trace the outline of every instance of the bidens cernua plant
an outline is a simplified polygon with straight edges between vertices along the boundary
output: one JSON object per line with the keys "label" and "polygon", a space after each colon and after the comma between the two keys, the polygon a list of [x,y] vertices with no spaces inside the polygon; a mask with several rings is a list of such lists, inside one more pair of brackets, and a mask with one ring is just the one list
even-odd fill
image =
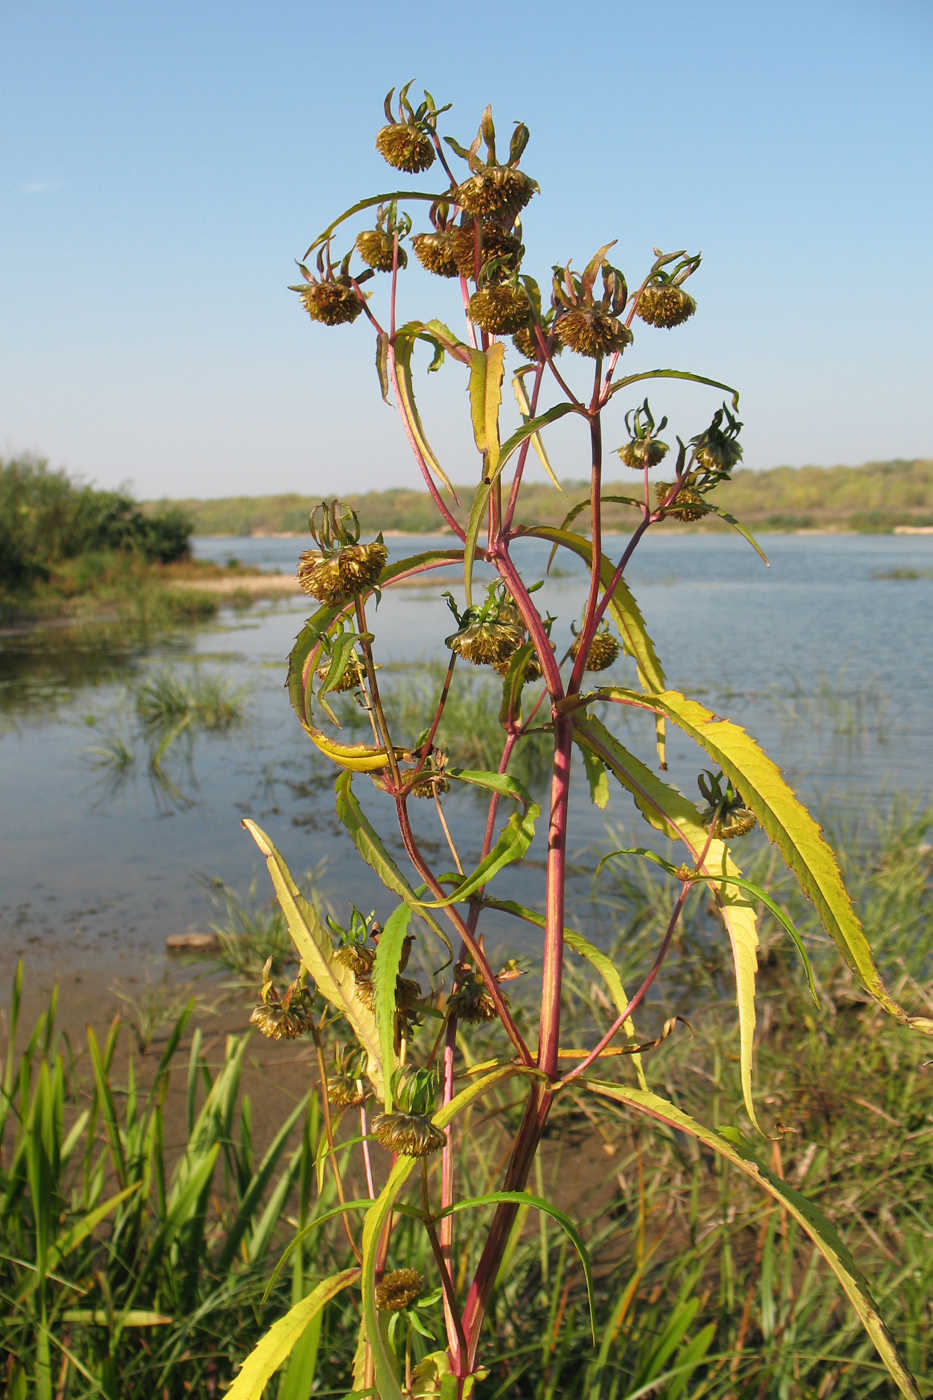
{"label": "bidens cernua plant", "polygon": [[[482,1374],[484,1321],[520,1206],[549,1212],[569,1233],[589,1285],[589,1261],[572,1223],[526,1187],[550,1112],[559,1096],[590,1097],[688,1133],[775,1196],[824,1254],[902,1394],[918,1394],[851,1259],[822,1214],[767,1170],[743,1136],[695,1121],[651,1085],[651,1061],[633,1020],[667,955],[686,900],[696,886],[721,915],[735,970],[738,1058],[746,1113],[757,1130],[752,1078],[758,891],[744,880],[730,844],[759,823],[817,908],[826,930],[869,994],[901,1021],[909,1019],[883,986],[830,848],[778,770],[742,728],[666,685],[664,669],[627,581],[628,561],[652,525],[718,513],[714,491],[741,459],[736,391],[697,372],[643,369],[698,307],[685,285],[699,268],[699,256],[659,250],[636,280],[612,264],[608,242],[577,270],[566,254],[543,283],[524,270],[521,218],[530,215],[540,188],[522,166],[530,132],[518,123],[503,154],[488,108],[469,147],[439,132],[442,114],[429,94],[414,108],[404,87],[375,141],[386,163],[423,183],[362,200],[327,226],[301,262],[301,308],[323,329],[361,323],[373,338],[382,397],[392,402],[450,546],[390,562],[382,538],[361,541],[358,519],[335,499],[323,502],[310,519],[313,546],[300,557],[298,579],[316,606],[289,657],[289,694],[307,738],[335,765],[337,814],[387,893],[381,924],[357,911],[343,930],[305,903],[273,841],[252,822],[245,823],[266,860],[300,960],[299,979],[280,993],[267,976],[254,1020],[273,1039],[308,1033],[316,1045],[332,1169],[340,1172],[340,1114],[354,1114],[369,1204],[346,1220],[354,1260],[297,1304],[252,1353],[228,1395],[257,1397],[302,1330],[339,1290],[357,1292],[361,1329],[349,1389],[385,1399],[468,1396]],[[657,857],[671,880],[670,910],[651,969],[627,996],[603,953],[568,925],[565,906],[573,754],[599,808],[614,794],[677,847],[677,863]],[[455,626],[436,641],[447,672],[418,732],[395,732],[381,696],[376,603],[396,583],[456,565],[463,573],[463,601],[448,597]],[[431,370],[459,376],[468,397],[476,467],[472,500],[461,504],[427,438],[416,402],[414,351],[427,348]],[[500,676],[501,758],[495,771],[458,770],[436,742],[445,706],[474,666]],[[588,495],[569,504],[561,528],[524,518],[522,487],[531,451],[552,479],[544,437],[560,418],[577,423],[589,477]],[[463,1115],[504,1087],[522,1108],[496,1190],[465,1200],[458,1165]],[[532,538],[583,561],[583,581],[573,617],[552,618],[513,558],[515,542]],[[571,954],[606,980],[611,1015],[584,1045],[561,1043],[562,974]],[[619,554],[605,552],[603,533],[604,438],[611,430],[623,439],[610,447],[633,474],[630,533]],[[458,330],[437,319],[401,319],[403,272],[416,266],[459,287],[463,316]],[[644,395],[649,381],[666,394],[679,379],[711,390],[711,418],[692,435],[675,436]],[[514,964],[498,965],[486,933],[491,917],[523,920],[540,956],[516,995]],[[533,907],[501,899],[501,875],[523,858],[540,826],[547,828],[539,901]],[[547,733],[552,758],[544,812],[512,773],[512,759],[531,733]],[[699,748],[699,800],[666,780],[665,731],[674,724]],[[471,861],[444,817],[444,801],[463,783],[484,797]],[[658,757],[650,764],[619,741],[611,720],[620,709],[645,718]],[[435,1327],[390,1325],[427,1287],[414,1263],[434,1260]],[[330,700],[344,690],[355,692],[372,728],[368,742],[347,742]],[[406,855],[402,865],[359,800],[360,783],[374,783]],[[464,1208],[486,1213],[482,1248],[464,1258],[453,1221]],[[498,1027],[497,1049],[479,1065],[463,1050],[481,1022],[485,1044]],[[414,812],[433,802],[441,843],[420,839]],[[426,950],[431,984],[405,974],[413,938]],[[518,403],[517,427],[502,428],[505,375]],[[405,1257],[414,1217],[427,1244],[417,1258]],[[495,582],[482,588],[473,578],[477,560],[491,566]],[[649,472],[663,463],[664,481],[649,483]]]}

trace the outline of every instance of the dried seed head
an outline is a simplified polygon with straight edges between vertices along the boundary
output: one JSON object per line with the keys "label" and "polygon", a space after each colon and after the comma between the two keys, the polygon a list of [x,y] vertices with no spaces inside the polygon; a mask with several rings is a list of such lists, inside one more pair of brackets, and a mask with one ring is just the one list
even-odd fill
{"label": "dried seed head", "polygon": [[[607,630],[597,631],[593,638],[586,664],[585,669],[592,672],[604,670],[611,666],[618,656],[619,646],[615,637]],[[578,637],[571,649],[571,653],[575,658],[578,654],[580,642]]]}
{"label": "dried seed head", "polygon": [[372,1122],[373,1132],[379,1142],[389,1150],[397,1154],[414,1157],[423,1157],[444,1148],[446,1140],[445,1133],[434,1126],[427,1116],[401,1112],[376,1115]]}
{"label": "dried seed head", "polygon": [[476,173],[460,185],[452,197],[467,212],[482,217],[493,216],[511,225],[517,215],[528,203],[538,188],[537,183],[521,171],[510,166],[492,165]]}
{"label": "dried seed head", "polygon": [[619,318],[599,309],[578,309],[566,310],[555,319],[554,329],[557,340],[566,347],[590,358],[623,351],[633,340],[633,334]]}
{"label": "dried seed head", "polygon": [[712,816],[704,814],[704,820],[708,822],[712,821],[712,833],[714,837],[722,839],[729,839],[741,836],[752,830],[757,823],[755,815],[748,809],[743,806],[728,808],[717,817],[714,812]]}
{"label": "dried seed head", "polygon": [[[542,672],[540,663],[536,653],[532,651],[527,658],[522,669],[522,683],[529,683],[540,679]],[[512,661],[512,653],[501,661],[493,664],[493,669],[499,674],[503,676],[507,674]]]}
{"label": "dried seed head", "polygon": [[459,275],[457,260],[454,251],[451,233],[447,231],[417,234],[411,241],[417,258],[424,268],[435,275],[447,278],[453,278]]}
{"label": "dried seed head", "polygon": [[706,471],[721,475],[728,474],[742,458],[743,452],[742,446],[736,441],[727,437],[723,434],[717,434],[715,438],[711,438],[705,445],[697,448],[694,459],[696,464]]}
{"label": "dried seed head", "polygon": [[367,945],[360,943],[349,943],[338,949],[335,955],[337,961],[342,965],[350,969],[356,978],[367,978],[371,975],[375,959],[375,950]]}
{"label": "dried seed head", "polygon": [[262,988],[262,1003],[251,1011],[250,1020],[265,1037],[276,1040],[298,1038],[312,1027],[312,995],[308,988],[292,983],[281,997],[278,991],[270,981],[265,981]]}
{"label": "dried seed head", "polygon": [[645,466],[652,467],[660,463],[669,450],[667,444],[658,439],[633,438],[628,443],[617,449],[617,454],[625,465],[636,470],[643,470]]}
{"label": "dried seed head", "polygon": [[[481,269],[491,259],[501,259],[496,275],[501,277],[516,271],[520,264],[523,248],[520,240],[494,223],[479,223],[480,237],[479,265]],[[473,278],[475,269],[475,225],[471,222],[450,230],[451,246],[459,274],[467,278]]]}
{"label": "dried seed head", "polygon": [[646,323],[659,328],[672,328],[682,324],[692,316],[696,310],[696,300],[681,287],[668,284],[648,285],[641,293],[637,301],[636,314]]}
{"label": "dried seed head", "polygon": [[348,1076],[328,1080],[327,1091],[327,1097],[329,1105],[334,1108],[339,1109],[358,1107],[365,1101],[366,1093],[359,1080],[352,1079]]}
{"label": "dried seed head", "polygon": [[423,1278],[416,1270],[405,1268],[388,1272],[383,1277],[375,1286],[375,1295],[377,1308],[382,1311],[399,1311],[415,1303],[423,1292]]}
{"label": "dried seed head", "polygon": [[[672,504],[664,508],[664,516],[686,522],[691,522],[702,518],[709,510],[700,493],[690,486],[684,484]],[[660,506],[672,489],[673,483],[656,483],[655,490],[657,502]]]}
{"label": "dried seed head", "polygon": [[457,968],[458,985],[449,998],[447,1007],[448,1015],[469,1023],[480,1023],[496,1019],[498,1013],[494,1002],[480,976],[469,965],[459,964]]}
{"label": "dried seed head", "polygon": [[468,306],[469,317],[485,331],[495,334],[512,334],[526,324],[531,313],[531,304],[525,289],[515,284],[498,286],[486,286],[475,292],[470,298]]}
{"label": "dried seed head", "polygon": [[300,289],[300,296],[306,311],[313,320],[329,326],[352,323],[362,311],[362,302],[351,286],[335,280],[327,280],[320,282],[312,282]]}
{"label": "dried seed head", "polygon": [[505,661],[522,644],[524,637],[521,627],[512,622],[487,620],[472,623],[446,640],[449,647],[466,660],[476,665],[493,665]]}
{"label": "dried seed head", "polygon": [[[394,247],[395,241],[393,236],[382,229],[363,231],[356,237],[355,246],[360,256],[367,265],[377,271],[391,272],[393,268]],[[407,264],[407,252],[399,245],[397,256],[397,265],[399,269],[405,268]]]}
{"label": "dried seed head", "polygon": [[409,173],[419,173],[427,170],[434,163],[435,151],[431,138],[417,125],[410,123],[393,123],[382,128],[376,137],[376,148],[387,162],[396,169]]}
{"label": "dried seed head", "polygon": [[446,755],[438,750],[434,750],[429,761],[415,780],[410,789],[410,794],[415,797],[428,798],[447,792],[449,788],[449,782],[444,771],[447,762]]}
{"label": "dried seed head", "polygon": [[302,589],[322,603],[333,604],[345,601],[365,591],[377,581],[387,560],[387,549],[381,541],[374,541],[369,544],[346,546],[334,554],[326,555],[317,550],[306,551],[299,557],[298,578]]}

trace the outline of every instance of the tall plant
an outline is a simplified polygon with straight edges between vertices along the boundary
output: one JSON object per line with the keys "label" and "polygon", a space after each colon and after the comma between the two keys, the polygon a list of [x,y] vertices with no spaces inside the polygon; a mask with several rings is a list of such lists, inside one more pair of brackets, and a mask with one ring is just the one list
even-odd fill
{"label": "tall plant", "polygon": [[[633,552],[656,523],[719,514],[713,494],[742,457],[737,392],[713,378],[679,369],[619,371],[643,328],[673,329],[695,314],[696,302],[686,287],[700,256],[658,250],[633,293],[605,244],[581,269],[558,265],[545,289],[524,271],[520,215],[539,190],[521,164],[530,133],[518,123],[503,156],[488,107],[470,147],[439,133],[440,109],[428,92],[415,108],[407,86],[388,96],[376,147],[394,169],[431,178],[432,189],[400,189],[363,199],[328,225],[306,251],[297,292],[310,319],[327,327],[363,320],[374,335],[380,390],[395,406],[439,523],[457,543],[390,563],[382,538],[360,544],[357,518],[332,499],[310,517],[315,547],[301,556],[299,581],[318,604],[291,652],[287,687],[305,734],[336,767],[337,814],[391,898],[384,927],[356,912],[343,930],[303,901],[280,853],[254,822],[245,823],[266,861],[302,965],[297,981],[282,991],[267,980],[254,1020],[272,1037],[310,1033],[316,1045],[335,1174],[355,1264],[325,1280],[274,1327],[245,1363],[229,1395],[256,1398],[303,1330],[340,1289],[358,1289],[361,1315],[353,1395],[467,1397],[481,1372],[484,1319],[522,1206],[549,1213],[567,1231],[590,1278],[583,1244],[568,1217],[528,1190],[529,1175],[554,1103],[564,1094],[592,1096],[684,1132],[752,1178],[800,1223],[833,1270],[902,1394],[918,1393],[845,1246],[820,1211],[769,1171],[740,1132],[696,1121],[651,1086],[633,1020],[669,955],[684,903],[698,886],[720,914],[734,961],[741,1084],[748,1119],[758,1129],[752,1082],[758,906],[768,897],[742,877],[731,844],[757,822],[779,850],[863,988],[901,1022],[911,1021],[884,986],[829,846],[776,767],[743,728],[666,685],[662,665],[626,578]],[[631,853],[661,864],[672,881],[670,913],[653,964],[637,988],[626,991],[608,957],[568,925],[565,904],[575,751],[597,807],[627,795],[647,825],[682,848],[678,865],[646,849]],[[454,562],[462,563],[464,596],[447,643],[447,671],[420,733],[395,733],[381,696],[374,604],[382,590]],[[417,348],[465,383],[477,460],[477,486],[463,509],[428,439],[414,395]],[[501,677],[501,760],[495,772],[457,770],[435,744],[445,705],[470,666],[493,668]],[[579,425],[589,461],[589,492],[555,529],[522,517],[522,488],[531,450],[553,480],[544,441],[549,426],[566,417]],[[465,1200],[458,1187],[462,1126],[469,1105],[493,1098],[504,1084],[523,1105],[497,1189]],[[566,646],[513,555],[517,540],[539,539],[584,561],[585,580]],[[506,991],[514,969],[494,966],[484,928],[491,910],[523,920],[540,942],[535,1027]],[[566,1046],[561,1038],[562,976],[569,953],[588,961],[605,982],[614,1012],[587,1045]],[[446,1343],[438,1347],[392,1321],[424,1285],[394,1246],[400,1217],[410,1241],[412,1216],[424,1233],[434,1265]],[[621,404],[627,434],[617,454],[632,476],[632,532],[617,557],[603,543],[603,479],[607,422]],[[400,288],[410,253],[428,272],[458,284],[465,318],[459,333],[438,319],[400,319]],[[717,394],[710,420],[688,440],[664,441],[666,422],[643,396],[646,384],[679,380],[705,386]],[[527,853],[540,823],[548,829],[539,907],[501,898],[499,876]],[[513,756],[531,732],[549,734],[552,756],[546,812],[510,773]],[[485,797],[472,869],[444,818],[444,797],[458,783]],[[701,752],[698,803],[665,779],[665,728],[673,723]],[[348,1105],[360,1110],[363,1199],[346,1199],[336,1119]],[[601,719],[619,708],[645,715],[656,733],[657,769],[635,756]],[[371,723],[371,743],[348,743],[335,726],[330,696],[356,690]],[[403,974],[413,937],[438,941],[447,954],[428,989]],[[408,858],[400,864],[357,796],[357,783],[375,783]],[[453,1219],[463,1209],[489,1212],[484,1245],[475,1259],[459,1257]],[[439,863],[416,833],[411,804],[432,801],[451,854]],[[479,1066],[463,1053],[462,1028],[480,1020],[499,1028],[498,1050]],[[506,354],[520,421],[510,433],[501,427]],[[631,663],[632,684],[599,683],[621,650]],[[606,1061],[621,1048],[629,1055],[630,1078],[611,1077]],[[495,570],[488,588],[473,578],[478,559]],[[670,462],[666,480],[651,487],[649,471]],[[350,237],[348,220],[368,224]],[[382,276],[387,297],[372,294]]]}

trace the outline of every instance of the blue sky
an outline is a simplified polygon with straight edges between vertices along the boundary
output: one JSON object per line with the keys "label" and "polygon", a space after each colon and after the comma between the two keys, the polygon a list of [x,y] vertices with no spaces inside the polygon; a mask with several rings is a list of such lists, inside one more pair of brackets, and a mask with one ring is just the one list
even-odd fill
{"label": "blue sky", "polygon": [[[0,160],[0,317],[0,454],[30,451],[102,485],[127,484],[141,496],[215,495],[389,487],[416,481],[399,427],[377,394],[370,334],[362,324],[330,330],[312,325],[288,290],[296,258],[330,217],[363,195],[393,188],[393,176],[373,148],[386,90],[411,78],[454,106],[442,128],[468,144],[488,100],[503,134],[520,118],[533,132],[523,165],[542,187],[525,216],[526,268],[546,283],[553,262],[583,263],[599,245],[618,237],[612,257],[636,286],[654,247],[702,249],[705,261],[691,284],[700,310],[681,332],[643,331],[626,357],[626,368],[687,367],[740,386],[747,466],[835,462],[933,454],[933,396],[929,389],[933,180],[930,173],[933,10],[925,0],[690,5],[513,3],[496,8],[360,3],[340,9],[282,3],[36,3],[7,8],[0,30],[5,117]],[[425,411],[452,477],[468,481],[475,472],[458,369],[432,381]],[[700,430],[718,401],[667,389],[651,399],[684,437]],[[416,274],[404,291],[403,316],[457,315],[449,286]],[[586,444],[578,429],[554,438],[554,465],[564,477],[586,473]],[[621,417],[608,428],[612,446],[624,439]]]}

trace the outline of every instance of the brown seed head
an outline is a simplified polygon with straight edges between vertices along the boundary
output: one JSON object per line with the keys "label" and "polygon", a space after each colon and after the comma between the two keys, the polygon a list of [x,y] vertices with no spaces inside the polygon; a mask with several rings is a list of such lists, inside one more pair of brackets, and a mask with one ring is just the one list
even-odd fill
{"label": "brown seed head", "polygon": [[323,603],[332,605],[350,599],[365,591],[377,581],[387,560],[387,549],[380,541],[374,541],[366,545],[350,545],[329,556],[315,550],[306,551],[299,557],[298,578],[303,590]]}
{"label": "brown seed head", "polygon": [[696,311],[696,300],[680,286],[666,285],[650,285],[641,292],[637,302],[636,313],[646,323],[659,328],[672,328],[684,323]]}
{"label": "brown seed head", "polygon": [[617,317],[598,309],[577,309],[568,310],[557,317],[554,326],[556,338],[562,345],[585,356],[591,357],[623,351],[633,340],[633,333]]}
{"label": "brown seed head", "polygon": [[430,137],[418,126],[408,123],[394,123],[381,128],[376,139],[376,148],[388,163],[396,169],[409,173],[419,173],[428,169],[434,162],[435,150]]}
{"label": "brown seed head", "polygon": [[668,451],[668,444],[656,439],[634,438],[617,450],[618,454],[624,465],[636,470],[643,470],[645,466],[652,467],[660,463]]}
{"label": "brown seed head", "polygon": [[[604,670],[611,666],[618,656],[619,646],[615,637],[607,631],[598,631],[592,641],[585,669],[592,672]],[[576,657],[579,651],[579,639],[577,639],[571,649],[571,654]]]}
{"label": "brown seed head", "polygon": [[494,216],[511,225],[517,215],[528,203],[538,188],[536,182],[522,172],[510,166],[494,165],[476,173],[460,185],[453,196],[456,202],[469,213],[482,217]]}
{"label": "brown seed head", "polygon": [[327,280],[320,282],[313,282],[300,289],[300,296],[306,311],[313,320],[330,326],[352,323],[362,311],[362,302],[351,286],[335,280]]}
{"label": "brown seed head", "polygon": [[[517,270],[521,261],[522,245],[520,240],[493,223],[480,224],[479,268],[493,258],[503,259],[498,276],[504,276]],[[466,225],[450,230],[451,245],[459,274],[467,278],[473,278],[475,267],[475,239],[474,226],[472,222]]]}
{"label": "brown seed head", "polygon": [[422,1115],[400,1112],[376,1115],[372,1122],[372,1130],[378,1141],[389,1150],[397,1154],[415,1157],[426,1156],[443,1148],[446,1141],[445,1133],[433,1125],[428,1117]]}
{"label": "brown seed head", "polygon": [[513,622],[488,620],[471,624],[447,640],[451,649],[474,665],[493,664],[504,662],[522,644],[524,637],[521,627]]}
{"label": "brown seed head", "polygon": [[361,1087],[360,1081],[347,1077],[343,1077],[335,1079],[328,1080],[327,1093],[328,1102],[331,1107],[338,1109],[358,1107],[365,1101],[366,1093]]}
{"label": "brown seed head", "polygon": [[[361,232],[355,240],[356,249],[365,263],[374,270],[391,272],[393,267],[394,239],[392,235],[378,229]],[[397,257],[397,267],[401,269],[407,266],[407,252],[399,245]]]}
{"label": "brown seed head", "polygon": [[447,278],[453,278],[459,275],[457,260],[454,251],[451,233],[447,231],[417,234],[411,241],[417,258],[424,268],[435,275]]}
{"label": "brown seed head", "polygon": [[388,1272],[383,1277],[375,1286],[375,1296],[378,1309],[382,1311],[399,1311],[413,1304],[423,1293],[423,1278],[416,1270],[405,1268]]}
{"label": "brown seed head", "polygon": [[469,318],[487,332],[495,334],[512,334],[526,324],[531,313],[531,303],[523,287],[513,284],[498,286],[486,286],[477,291],[470,297],[468,308]]}
{"label": "brown seed head", "polygon": [[[692,487],[684,485],[680,490],[673,503],[664,509],[664,515],[685,522],[691,522],[699,519],[707,513],[709,508],[705,503],[700,493]],[[660,506],[672,488],[672,483],[657,483],[655,487],[656,499]]]}

